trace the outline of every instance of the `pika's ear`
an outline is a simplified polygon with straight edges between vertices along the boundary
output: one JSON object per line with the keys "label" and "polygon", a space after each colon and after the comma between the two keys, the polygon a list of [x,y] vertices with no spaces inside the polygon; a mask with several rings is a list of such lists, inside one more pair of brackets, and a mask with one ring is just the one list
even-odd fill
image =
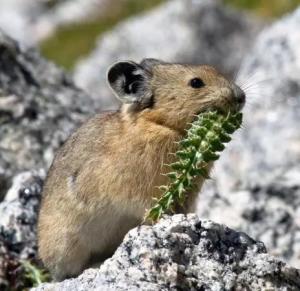
{"label": "pika's ear", "polygon": [[127,61],[122,61],[114,64],[108,69],[107,79],[110,86],[113,90],[116,96],[124,103],[148,104],[151,94],[150,89],[148,85],[149,78],[148,74],[140,65],[133,62]]}
{"label": "pika's ear", "polygon": [[149,72],[152,72],[153,67],[157,65],[166,65],[167,63],[163,61],[157,59],[151,58],[145,58],[147,59],[143,59],[140,64],[141,66],[142,67]]}

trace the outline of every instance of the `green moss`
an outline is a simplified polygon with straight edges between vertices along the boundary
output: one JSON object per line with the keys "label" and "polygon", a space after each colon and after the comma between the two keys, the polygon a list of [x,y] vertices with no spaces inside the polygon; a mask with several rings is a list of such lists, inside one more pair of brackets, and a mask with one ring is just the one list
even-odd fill
{"label": "green moss", "polygon": [[265,17],[270,19],[282,16],[282,15],[295,9],[296,7],[300,5],[300,0],[224,0],[225,3],[234,6],[238,8],[244,9],[252,11],[259,16]]}
{"label": "green moss", "polygon": [[70,26],[58,29],[58,31],[51,37],[43,42],[42,43],[40,48],[42,53],[45,57],[66,68],[71,69],[79,58],[87,55],[94,48],[96,39],[104,32],[106,32],[122,20],[128,17],[150,9],[164,1],[165,0],[149,0],[145,1],[137,0],[123,0],[112,2],[111,6],[105,15],[84,23],[74,24]]}

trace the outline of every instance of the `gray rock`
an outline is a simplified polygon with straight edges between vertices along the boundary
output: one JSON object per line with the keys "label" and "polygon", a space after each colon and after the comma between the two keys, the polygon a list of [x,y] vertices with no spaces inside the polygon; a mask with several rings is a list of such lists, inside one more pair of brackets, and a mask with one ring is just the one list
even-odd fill
{"label": "gray rock", "polygon": [[54,65],[46,61],[34,50],[23,48],[0,31],[0,147],[1,152],[0,161],[0,201],[11,181],[11,177],[17,172],[30,169],[48,168],[52,160],[54,152],[65,140],[70,133],[77,126],[90,114],[94,112],[94,107],[89,96],[77,88],[66,74]]}
{"label": "gray rock", "polygon": [[257,240],[264,242],[270,254],[280,258],[287,262],[291,265],[296,267],[300,267],[300,261],[299,257],[300,249],[300,227],[299,223],[300,219],[300,167],[288,169],[278,174],[269,175],[268,179],[256,182],[241,189],[225,193],[216,186],[217,182],[211,183],[209,189],[207,189],[200,195],[198,211],[202,217],[213,219],[217,222],[226,224],[235,229],[243,231],[250,235]]}
{"label": "gray rock", "polygon": [[17,40],[26,45],[32,45],[36,40],[36,35],[33,30],[33,25],[35,22],[43,12],[45,7],[46,1],[26,0],[0,0],[0,29],[4,30],[7,34]]}
{"label": "gray rock", "polygon": [[106,108],[112,108],[116,106],[116,99],[111,97],[111,93],[105,85],[106,72],[111,63],[123,59],[130,59],[138,61],[146,57],[153,57],[168,61],[195,63],[207,63],[219,67],[223,72],[231,74],[238,68],[242,58],[254,39],[255,35],[262,25],[258,20],[220,5],[219,1],[211,0],[194,1],[190,0],[173,0],[141,16],[130,18],[100,38],[94,51],[87,59],[81,61],[75,70],[74,77],[77,84],[91,94],[97,104],[99,103]]}
{"label": "gray rock", "polygon": [[[55,1],[52,8],[44,11],[38,18],[32,26],[31,30],[35,32],[35,42],[39,42],[55,33],[58,28],[75,24],[88,21],[96,17],[100,17],[106,13],[111,8],[111,1],[107,0],[67,0],[61,1]],[[113,3],[112,5],[117,5],[119,4]]]}
{"label": "gray rock", "polygon": [[[284,18],[262,32],[258,38],[253,49],[243,61],[238,79],[248,94],[248,104],[245,109],[244,120],[244,128],[237,137],[235,142],[231,144],[230,151],[227,151],[227,158],[223,157],[224,167],[230,167],[229,171],[220,171],[225,174],[223,180],[221,172],[218,179],[226,189],[228,184],[234,185],[238,179],[248,183],[254,180],[259,181],[263,176],[273,172],[279,168],[297,166],[300,160],[300,133],[298,123],[300,116],[300,49],[298,45],[300,38],[300,8],[292,14]],[[230,181],[232,176],[235,181]]]}
{"label": "gray rock", "polygon": [[10,188],[3,202],[0,203],[0,290],[11,290],[9,289],[4,289],[9,287],[14,290],[18,287],[22,287],[23,282],[17,278],[22,276],[22,272],[21,261],[35,258],[37,250],[36,237],[36,231],[37,215],[41,196],[42,182],[46,173],[42,170],[34,172],[24,172],[16,175]]}
{"label": "gray rock", "polygon": [[32,290],[38,291],[47,290],[152,290],[278,290],[300,290],[300,271],[290,267],[267,253],[263,244],[255,241],[245,234],[232,230],[225,226],[217,224],[207,220],[201,220],[195,215],[176,215],[171,217],[166,217],[154,226],[144,226],[136,228],[129,232],[112,258],[104,262],[100,269],[89,269],[77,278],[57,283],[44,284]]}
{"label": "gray rock", "polygon": [[24,45],[30,47],[38,44],[39,42],[55,33],[58,28],[60,27],[82,22],[89,20],[94,17],[102,15],[109,9],[109,0],[48,0],[44,1],[28,0],[0,0],[0,28],[8,35]]}
{"label": "gray rock", "polygon": [[300,37],[300,8],[293,13],[280,20],[262,32],[258,37],[253,49],[242,63],[239,79],[244,85],[248,94],[248,104],[245,109],[244,120],[244,128],[236,135],[233,141],[217,163],[213,173],[214,182],[209,184],[210,189],[204,190],[199,201],[199,215],[246,232],[253,237],[264,242],[271,253],[278,255],[296,267],[300,267],[300,191],[300,132],[299,128],[300,112],[300,49],[299,45]]}

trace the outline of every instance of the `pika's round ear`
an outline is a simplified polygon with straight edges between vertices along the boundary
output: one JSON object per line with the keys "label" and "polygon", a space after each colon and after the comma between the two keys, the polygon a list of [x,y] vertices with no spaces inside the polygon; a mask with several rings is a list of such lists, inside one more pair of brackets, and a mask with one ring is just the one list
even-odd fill
{"label": "pika's round ear", "polygon": [[140,64],[141,66],[142,67],[149,72],[152,72],[154,66],[161,65],[166,65],[167,63],[163,61],[157,59],[151,58],[146,58],[142,60]]}
{"label": "pika's round ear", "polygon": [[149,98],[148,77],[147,73],[140,65],[130,61],[123,61],[113,64],[109,69],[107,75],[107,79],[110,86],[114,92],[117,97],[124,103],[147,103],[147,98]]}

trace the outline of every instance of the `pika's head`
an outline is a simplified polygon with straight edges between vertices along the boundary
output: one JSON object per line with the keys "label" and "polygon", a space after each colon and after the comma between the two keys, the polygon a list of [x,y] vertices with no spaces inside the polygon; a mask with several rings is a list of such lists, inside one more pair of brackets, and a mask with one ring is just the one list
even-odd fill
{"label": "pika's head", "polygon": [[108,81],[115,94],[124,104],[123,106],[129,114],[133,114],[137,117],[143,117],[174,129],[181,130],[186,128],[188,123],[192,122],[196,115],[207,110],[213,109],[225,112],[230,111],[240,111],[245,102],[245,93],[235,84],[227,79],[212,67],[205,65],[192,65],[172,64],[153,59],[145,59],[139,64],[132,62],[119,62],[111,66],[107,74]]}

